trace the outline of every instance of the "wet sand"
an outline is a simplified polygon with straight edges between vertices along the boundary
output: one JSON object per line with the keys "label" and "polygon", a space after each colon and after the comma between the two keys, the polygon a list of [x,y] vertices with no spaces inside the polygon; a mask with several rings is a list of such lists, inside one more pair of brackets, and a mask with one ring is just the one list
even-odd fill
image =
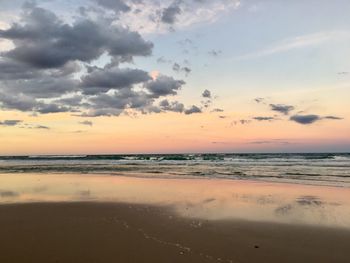
{"label": "wet sand", "polygon": [[67,202],[59,203],[0,204],[0,262],[8,263],[53,262],[107,262],[243,262],[349,262],[350,254],[350,229],[332,227],[262,222],[255,222],[244,220],[215,220],[188,218],[180,216],[170,206],[141,205],[121,203]]}

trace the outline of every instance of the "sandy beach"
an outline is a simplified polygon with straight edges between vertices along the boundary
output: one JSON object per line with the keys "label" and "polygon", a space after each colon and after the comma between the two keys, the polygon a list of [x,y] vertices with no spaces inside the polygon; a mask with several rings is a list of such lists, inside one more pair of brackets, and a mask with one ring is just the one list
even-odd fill
{"label": "sandy beach", "polygon": [[0,206],[0,248],[0,262],[162,262],[344,262],[348,262],[349,257],[350,231],[344,229],[287,224],[251,222],[240,220],[208,220],[178,217],[168,207],[122,204],[100,203],[37,203],[33,204],[13,204]]}

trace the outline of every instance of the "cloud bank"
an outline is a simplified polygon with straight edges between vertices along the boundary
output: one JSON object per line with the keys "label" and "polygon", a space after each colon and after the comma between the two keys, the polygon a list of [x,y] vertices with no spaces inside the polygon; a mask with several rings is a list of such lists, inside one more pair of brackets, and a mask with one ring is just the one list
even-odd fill
{"label": "cloud bank", "polygon": [[[155,78],[142,69],[124,67],[124,63],[133,61],[134,57],[147,57],[151,55],[154,45],[139,33],[113,20],[100,18],[94,19],[89,16],[76,16],[71,23],[67,23],[53,12],[31,3],[26,3],[23,8],[20,20],[5,29],[0,29],[0,39],[13,42],[14,48],[0,53],[0,107],[5,110],[15,110],[40,114],[67,112],[79,116],[97,117],[102,116],[117,116],[130,110],[144,114],[168,111],[174,111],[188,114],[197,113],[199,108],[195,106],[186,110],[179,110],[180,101],[170,107],[160,106],[159,102],[169,97],[177,95],[185,84],[184,80],[180,80],[161,74]],[[100,9],[108,9],[119,15],[130,12],[140,1],[125,1],[95,0],[94,2]],[[103,66],[98,67],[93,63],[105,55],[110,60]],[[188,74],[191,69],[180,69]],[[167,16],[174,14],[168,11]],[[80,12],[90,12],[85,9]]]}

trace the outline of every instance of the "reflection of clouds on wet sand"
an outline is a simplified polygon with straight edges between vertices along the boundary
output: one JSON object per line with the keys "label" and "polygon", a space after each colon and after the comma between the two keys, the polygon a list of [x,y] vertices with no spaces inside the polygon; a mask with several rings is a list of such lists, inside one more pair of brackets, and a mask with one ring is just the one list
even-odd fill
{"label": "reflection of clouds on wet sand", "polygon": [[326,204],[324,202],[320,200],[321,199],[315,196],[307,195],[305,196],[300,196],[296,201],[299,205],[304,206],[322,206]]}
{"label": "reflection of clouds on wet sand", "polygon": [[286,215],[291,212],[292,208],[293,210],[293,205],[289,204],[281,206],[280,206],[275,209],[275,213],[278,215]]}
{"label": "reflection of clouds on wet sand", "polygon": [[16,192],[12,191],[1,191],[0,189],[0,197],[5,198],[14,198],[19,196],[20,194]]}
{"label": "reflection of clouds on wet sand", "polygon": [[208,198],[202,201],[203,204],[210,203],[216,201],[216,199],[214,198]]}
{"label": "reflection of clouds on wet sand", "polygon": [[266,204],[273,204],[277,202],[278,200],[277,198],[271,195],[262,195],[251,193],[247,193],[249,194],[232,194],[232,198],[236,201],[244,202],[249,203],[254,203],[263,205]]}
{"label": "reflection of clouds on wet sand", "polygon": [[290,204],[286,204],[278,207],[274,211],[278,214],[286,214],[290,212],[293,208],[300,207],[305,207],[306,209],[315,208],[323,208],[327,206],[341,206],[341,204],[336,202],[326,202],[320,199],[319,197],[315,196],[308,195],[304,195],[297,198],[296,198],[294,202]]}
{"label": "reflection of clouds on wet sand", "polygon": [[[341,208],[342,204],[338,202],[329,202],[323,199],[318,196],[312,195],[300,195],[291,202],[279,206],[274,210],[275,216],[288,219],[294,219],[294,221],[299,223],[306,222],[318,223],[323,224],[333,222],[346,222],[344,226],[349,226],[349,216],[341,216]],[[343,209],[349,209],[348,206]]]}
{"label": "reflection of clouds on wet sand", "polygon": [[120,202],[134,204],[164,205],[173,207],[176,212],[185,217],[197,218],[209,220],[236,219],[273,222],[311,224],[322,224],[336,226],[350,226],[350,188],[339,188],[271,183],[249,181],[210,179],[174,179],[140,178],[90,174],[86,175],[66,174],[28,174],[24,177],[20,175],[0,175],[0,203],[13,202],[23,203],[28,202],[66,202],[73,201]]}

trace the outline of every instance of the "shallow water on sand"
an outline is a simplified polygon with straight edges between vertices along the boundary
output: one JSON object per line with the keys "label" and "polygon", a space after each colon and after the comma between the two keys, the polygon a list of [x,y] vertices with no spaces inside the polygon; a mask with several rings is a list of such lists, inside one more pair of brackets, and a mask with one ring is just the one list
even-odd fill
{"label": "shallow water on sand", "polygon": [[0,204],[11,203],[52,202],[74,202],[78,201],[109,202],[118,202],[138,204],[164,205],[173,207],[178,214],[188,217],[194,217],[212,220],[225,219],[240,219],[244,220],[319,225],[350,228],[350,188],[262,182],[261,181],[214,179],[172,179],[128,177],[92,174],[87,175],[77,174],[20,174],[0,174]]}

